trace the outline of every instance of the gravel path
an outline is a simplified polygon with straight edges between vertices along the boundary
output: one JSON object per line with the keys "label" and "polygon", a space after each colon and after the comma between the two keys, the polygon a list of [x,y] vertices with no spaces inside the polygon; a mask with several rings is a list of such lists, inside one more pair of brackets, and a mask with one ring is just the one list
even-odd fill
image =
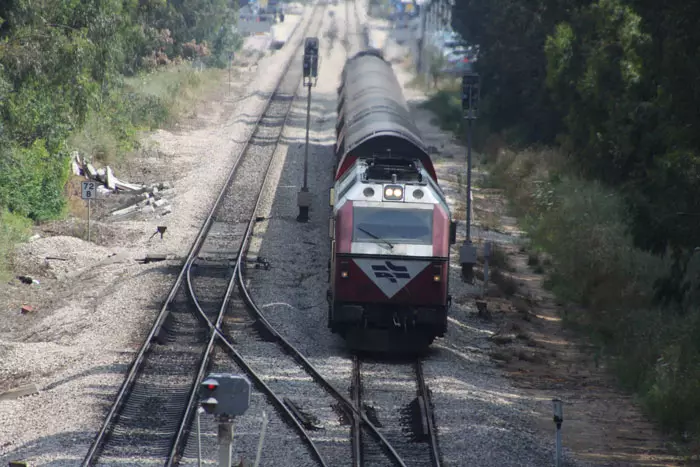
{"label": "gravel path", "polygon": [[[0,464],[15,459],[25,459],[36,465],[77,465],[83,458],[145,334],[170,287],[177,269],[171,262],[140,265],[134,261],[149,252],[184,256],[233,162],[231,156],[240,150],[275,83],[284,62],[294,48],[290,45],[261,59],[258,65],[238,70],[240,78],[251,82],[241,93],[228,95],[228,88],[222,83],[221,98],[209,113],[206,108],[190,126],[177,131],[156,130],[146,141],[158,151],[152,162],[155,167],[167,166],[162,176],[175,179],[173,213],[166,217],[136,219],[117,223],[95,222],[95,230],[111,231],[109,247],[100,247],[72,237],[59,236],[37,239],[19,248],[15,259],[23,274],[29,273],[40,279],[41,285],[31,287],[14,284],[1,287],[0,298],[6,306],[0,319],[0,389],[36,382],[40,390],[38,395],[0,402]],[[18,315],[21,303],[30,303],[37,309],[33,315]],[[169,226],[165,237],[149,240],[157,225]],[[301,40],[299,27],[291,42]],[[46,260],[57,256],[62,260]],[[145,167],[149,161],[139,161]]]}

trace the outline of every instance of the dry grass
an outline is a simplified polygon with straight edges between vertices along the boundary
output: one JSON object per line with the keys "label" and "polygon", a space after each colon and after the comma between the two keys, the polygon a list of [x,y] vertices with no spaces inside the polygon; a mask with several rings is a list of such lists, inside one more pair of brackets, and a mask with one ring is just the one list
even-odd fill
{"label": "dry grass", "polygon": [[64,189],[64,193],[67,203],[67,209],[70,215],[80,218],[87,218],[87,201],[81,198],[81,186],[83,181],[85,181],[84,177],[75,176],[71,176]]}

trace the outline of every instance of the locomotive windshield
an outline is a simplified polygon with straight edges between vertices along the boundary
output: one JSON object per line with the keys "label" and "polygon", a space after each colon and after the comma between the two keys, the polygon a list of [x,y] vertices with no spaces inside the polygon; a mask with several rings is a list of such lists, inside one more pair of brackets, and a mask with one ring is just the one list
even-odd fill
{"label": "locomotive windshield", "polygon": [[433,209],[396,209],[361,207],[353,207],[353,241],[359,242],[378,243],[420,244],[427,245],[432,244]]}

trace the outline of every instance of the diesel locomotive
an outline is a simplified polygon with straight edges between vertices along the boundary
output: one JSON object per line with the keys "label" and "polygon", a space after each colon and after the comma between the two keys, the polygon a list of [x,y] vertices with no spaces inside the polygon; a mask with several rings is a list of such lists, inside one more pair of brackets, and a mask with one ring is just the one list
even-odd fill
{"label": "diesel locomotive", "polygon": [[356,349],[377,350],[377,342],[412,349],[425,348],[446,331],[448,310],[450,306],[449,280],[450,245],[455,242],[456,227],[428,152],[411,115],[400,85],[390,63],[376,50],[366,50],[347,60],[342,72],[337,107],[335,179],[331,194],[332,211],[330,224],[331,246],[328,298],[329,302],[328,325],[332,332],[340,334]]}

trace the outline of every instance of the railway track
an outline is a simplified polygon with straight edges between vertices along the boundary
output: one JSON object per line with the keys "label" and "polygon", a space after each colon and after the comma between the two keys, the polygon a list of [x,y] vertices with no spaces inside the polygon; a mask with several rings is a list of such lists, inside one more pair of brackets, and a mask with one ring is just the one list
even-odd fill
{"label": "railway track", "polygon": [[[421,360],[397,360],[380,362],[355,355],[353,359],[352,387],[351,391],[355,407],[365,412],[370,420],[374,423],[403,459],[407,467],[423,467],[427,466],[440,467],[441,463],[430,394],[423,373]],[[368,441],[355,424],[352,435],[353,447],[353,456],[360,458],[360,466],[371,467],[385,465],[385,455],[377,450],[376,443]]]}
{"label": "railway track", "polygon": [[[211,371],[232,371],[230,358],[255,381],[258,387],[264,387],[268,399],[273,399],[278,409],[293,411],[296,418],[295,423],[302,425],[314,447],[319,465],[340,466],[343,459],[348,459],[350,455],[346,428],[342,434],[332,432],[333,420],[338,418],[338,413],[332,410],[334,406],[340,406],[343,417],[354,420],[368,431],[370,436],[377,440],[380,449],[389,456],[387,460],[393,465],[406,465],[392,447],[361,412],[354,409],[352,402],[330,384],[320,373],[266,318],[252,298],[244,277],[245,269],[244,255],[240,254],[234,270],[238,280],[237,288],[244,302],[233,300],[229,309],[216,328],[220,338],[221,348],[211,360]],[[185,449],[183,461],[194,463],[201,448],[205,460],[213,458],[216,452],[216,438],[210,435],[203,438],[200,444],[193,436]],[[202,421],[201,433],[216,433],[216,423],[208,417]],[[200,307],[201,316],[208,316],[207,311]],[[262,259],[255,264],[264,267]],[[192,295],[197,296],[198,292],[193,290]],[[249,242],[248,235],[243,242]]]}
{"label": "railway track", "polygon": [[[403,459],[401,455],[413,455],[403,445],[401,454],[372,422],[359,403],[352,401],[332,386],[306,358],[270,324],[252,298],[245,284],[246,252],[256,220],[255,215],[275,151],[291,108],[301,72],[284,72],[254,131],[232,170],[227,182],[196,239],[181,272],[115,400],[96,439],[85,458],[83,464],[131,462],[140,465],[170,465],[195,461],[200,445],[195,436],[191,436],[197,400],[197,384],[208,371],[243,371],[251,377],[255,386],[297,432],[308,447],[309,454],[320,465],[338,465],[338,459],[353,458],[353,466],[368,465],[363,458],[365,450],[357,443],[340,442],[326,432],[313,434],[335,415],[330,408],[334,400],[351,423],[353,436],[364,428],[367,442],[374,440],[372,449],[376,459],[383,455],[384,465],[415,465]],[[299,402],[299,393],[288,386],[273,367],[289,369],[296,366],[281,364],[283,359],[294,359],[297,368],[292,377],[306,380],[311,396]],[[215,425],[208,416],[204,421],[203,432],[209,434],[201,442],[206,460],[213,453]],[[303,36],[324,16],[325,8],[316,7]],[[287,70],[301,70],[297,59],[302,54],[295,53],[287,64]],[[323,413],[320,421],[309,414]],[[265,261],[258,258],[255,263],[264,267]],[[233,292],[237,287],[240,300]]]}
{"label": "railway track", "polygon": [[[298,50],[304,42],[302,38],[288,61],[280,78],[243,150],[238,156],[223,188],[195,239],[182,268],[161,310],[136,357],[97,435],[83,461],[84,466],[100,463],[122,463],[126,460],[139,465],[164,463],[169,466],[178,460],[190,421],[196,388],[212,348],[213,335],[206,323],[206,317],[220,323],[233,289],[236,276],[231,264],[241,265],[239,253],[255,219],[255,211],[260,193],[250,187],[262,187],[268,170],[260,170],[261,166],[269,166],[301,76]],[[191,279],[193,272],[199,277],[208,276],[207,305],[193,313]],[[324,9],[316,5],[301,37],[315,25],[319,28]],[[222,303],[218,310],[211,304]],[[184,287],[186,277],[188,288]]]}
{"label": "railway track", "polygon": [[[268,398],[274,398],[278,406],[283,405],[294,413],[297,423],[303,425],[318,452],[317,460],[320,465],[343,465],[345,460],[351,458],[353,467],[366,465],[361,455],[349,452],[349,448],[355,449],[356,444],[337,441],[338,433],[332,433],[328,426],[337,414],[329,410],[334,401],[354,428],[351,433],[364,429],[367,440],[374,440],[373,448],[377,456],[382,456],[383,465],[410,465],[372,423],[366,414],[329,383],[301,352],[296,349],[267,319],[252,298],[245,281],[245,265],[241,254],[235,269],[238,279],[237,287],[244,303],[235,302],[217,328],[224,351],[211,360],[213,371],[232,371],[227,357],[232,356],[239,366],[261,386],[264,380]],[[216,444],[214,437],[210,436],[200,444],[191,438],[185,453],[187,460],[193,462],[201,445],[205,460],[214,456]],[[202,433],[214,433],[216,429],[215,423],[210,419],[203,421]],[[266,263],[261,261],[256,263],[256,268]],[[258,332],[250,332],[255,328]]]}

